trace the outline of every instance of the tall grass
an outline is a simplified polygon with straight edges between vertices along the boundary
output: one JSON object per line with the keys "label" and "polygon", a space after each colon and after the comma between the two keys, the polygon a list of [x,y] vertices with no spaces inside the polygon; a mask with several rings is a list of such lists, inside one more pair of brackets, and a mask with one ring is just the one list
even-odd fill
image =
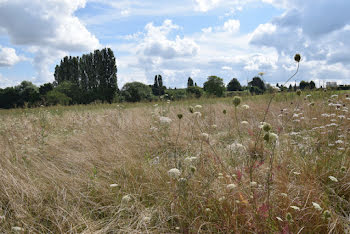
{"label": "tall grass", "polygon": [[[272,126],[271,132],[280,134],[276,144],[263,140],[254,148],[254,144],[270,95],[243,97],[241,105],[235,110],[231,98],[190,100],[169,103],[164,102],[127,105],[97,105],[66,107],[54,107],[23,110],[0,111],[0,232],[55,233],[109,233],[113,232],[156,233],[232,232],[237,233],[345,233],[349,227],[350,197],[350,179],[349,140],[350,118],[347,107],[350,103],[344,92],[332,97],[333,92],[313,92],[296,96],[291,93],[280,93],[275,96],[265,120]],[[249,157],[256,156],[253,167],[254,171],[252,182],[249,176]],[[177,177],[167,172],[175,166],[182,173]],[[170,123],[160,122],[160,115],[172,119]],[[200,114],[193,114],[188,109],[190,105]],[[269,165],[272,152],[274,156],[273,168]],[[242,104],[250,105],[248,109],[242,108]]]}

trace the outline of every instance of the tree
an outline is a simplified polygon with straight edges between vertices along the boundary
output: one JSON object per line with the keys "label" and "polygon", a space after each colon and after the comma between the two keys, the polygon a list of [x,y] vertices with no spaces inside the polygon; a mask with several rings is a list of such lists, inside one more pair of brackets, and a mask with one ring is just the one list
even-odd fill
{"label": "tree", "polygon": [[241,91],[242,89],[240,82],[235,78],[234,78],[228,83],[227,87],[227,91]]}
{"label": "tree", "polygon": [[309,83],[305,81],[301,81],[299,85],[301,90],[308,89],[310,88],[310,84]]}
{"label": "tree", "polygon": [[290,83],[288,90],[289,92],[293,90],[293,88],[291,84]]}
{"label": "tree", "polygon": [[224,95],[225,89],[226,89],[222,78],[215,76],[209,76],[207,81],[204,84],[204,91],[205,91],[209,94],[210,94],[214,95],[218,97],[222,97]]}
{"label": "tree", "polygon": [[152,98],[152,90],[149,86],[139,82],[132,82],[130,83],[126,83],[123,87],[121,91],[121,95],[125,98],[126,101],[131,102],[138,102],[142,100],[151,100]]}
{"label": "tree", "polygon": [[188,79],[187,85],[187,89],[189,87],[193,87],[194,85],[193,79],[190,77]]}
{"label": "tree", "polygon": [[249,82],[248,85],[257,87],[264,92],[266,89],[265,83],[264,82],[261,78],[256,76],[256,77],[253,78],[252,81]]}
{"label": "tree", "polygon": [[52,91],[47,92],[45,96],[46,104],[49,105],[58,105],[56,104],[63,105],[67,105],[71,102],[71,98],[67,96],[67,95],[56,90],[52,90]]}
{"label": "tree", "polygon": [[13,108],[20,106],[19,103],[20,99],[19,90],[13,87],[7,87],[9,88],[1,89],[0,90],[0,108],[8,109]]}
{"label": "tree", "polygon": [[200,98],[202,96],[203,92],[201,88],[199,87],[193,86],[191,86],[187,88],[186,91],[188,95],[189,96],[193,96],[197,98]]}
{"label": "tree", "polygon": [[46,95],[46,93],[47,93],[52,90],[53,90],[54,87],[52,83],[46,83],[42,85],[39,87],[39,94],[42,96]]}
{"label": "tree", "polygon": [[310,89],[315,89],[316,87],[315,82],[314,81],[310,81],[309,83]]}
{"label": "tree", "polygon": [[115,95],[118,91],[117,80],[117,68],[114,53],[110,48],[105,48],[101,50],[95,50],[94,53],[85,54],[81,57],[65,57],[61,60],[60,65],[56,65],[54,76],[55,78],[54,85],[57,86],[64,82],[68,81],[75,85],[79,94],[79,99],[72,99],[72,103],[88,103],[98,99],[102,101],[112,102]]}
{"label": "tree", "polygon": [[35,86],[32,82],[28,81],[22,81],[21,84],[15,87],[18,91],[20,98],[17,104],[17,106],[22,106],[26,104],[27,104],[30,106],[32,106],[39,102],[40,100],[39,90],[37,86]]}
{"label": "tree", "polygon": [[162,76],[160,75],[156,75],[154,79],[154,85],[152,87],[152,91],[153,95],[158,96],[164,95],[165,91],[165,86],[163,86]]}

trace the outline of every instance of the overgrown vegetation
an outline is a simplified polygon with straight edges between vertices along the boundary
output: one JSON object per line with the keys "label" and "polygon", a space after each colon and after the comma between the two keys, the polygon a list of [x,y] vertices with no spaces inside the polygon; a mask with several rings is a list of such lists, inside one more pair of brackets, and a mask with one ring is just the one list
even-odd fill
{"label": "overgrown vegetation", "polygon": [[8,233],[17,230],[30,233],[101,233],[116,232],[193,233],[197,232],[274,233],[346,233],[349,227],[350,195],[350,179],[349,138],[350,118],[347,107],[350,103],[349,93],[315,91],[307,93],[278,93],[273,100],[265,120],[269,124],[261,123],[271,94],[247,97],[233,103],[233,98],[215,99],[204,99],[175,102],[160,101],[156,104],[106,104],[70,107],[54,107],[0,111],[0,232]]}

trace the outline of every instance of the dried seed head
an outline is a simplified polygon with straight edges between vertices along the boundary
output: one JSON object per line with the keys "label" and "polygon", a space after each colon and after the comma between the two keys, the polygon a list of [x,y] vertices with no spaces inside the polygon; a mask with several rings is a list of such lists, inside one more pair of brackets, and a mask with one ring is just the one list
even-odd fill
{"label": "dried seed head", "polygon": [[295,54],[294,59],[295,61],[299,63],[301,59],[301,58],[300,54]]}

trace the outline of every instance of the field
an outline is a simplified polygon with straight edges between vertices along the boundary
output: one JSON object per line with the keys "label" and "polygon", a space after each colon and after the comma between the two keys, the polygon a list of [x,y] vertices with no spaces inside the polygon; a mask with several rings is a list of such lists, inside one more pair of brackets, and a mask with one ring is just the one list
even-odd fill
{"label": "field", "polygon": [[349,146],[350,132],[349,98],[346,93],[317,91],[309,93],[282,93],[275,96],[266,112],[271,95],[243,97],[237,108],[233,103],[233,98],[215,99],[204,99],[176,102],[101,105],[5,110],[0,112],[0,232],[47,233],[254,233],[349,233],[350,221],[350,150]]}

